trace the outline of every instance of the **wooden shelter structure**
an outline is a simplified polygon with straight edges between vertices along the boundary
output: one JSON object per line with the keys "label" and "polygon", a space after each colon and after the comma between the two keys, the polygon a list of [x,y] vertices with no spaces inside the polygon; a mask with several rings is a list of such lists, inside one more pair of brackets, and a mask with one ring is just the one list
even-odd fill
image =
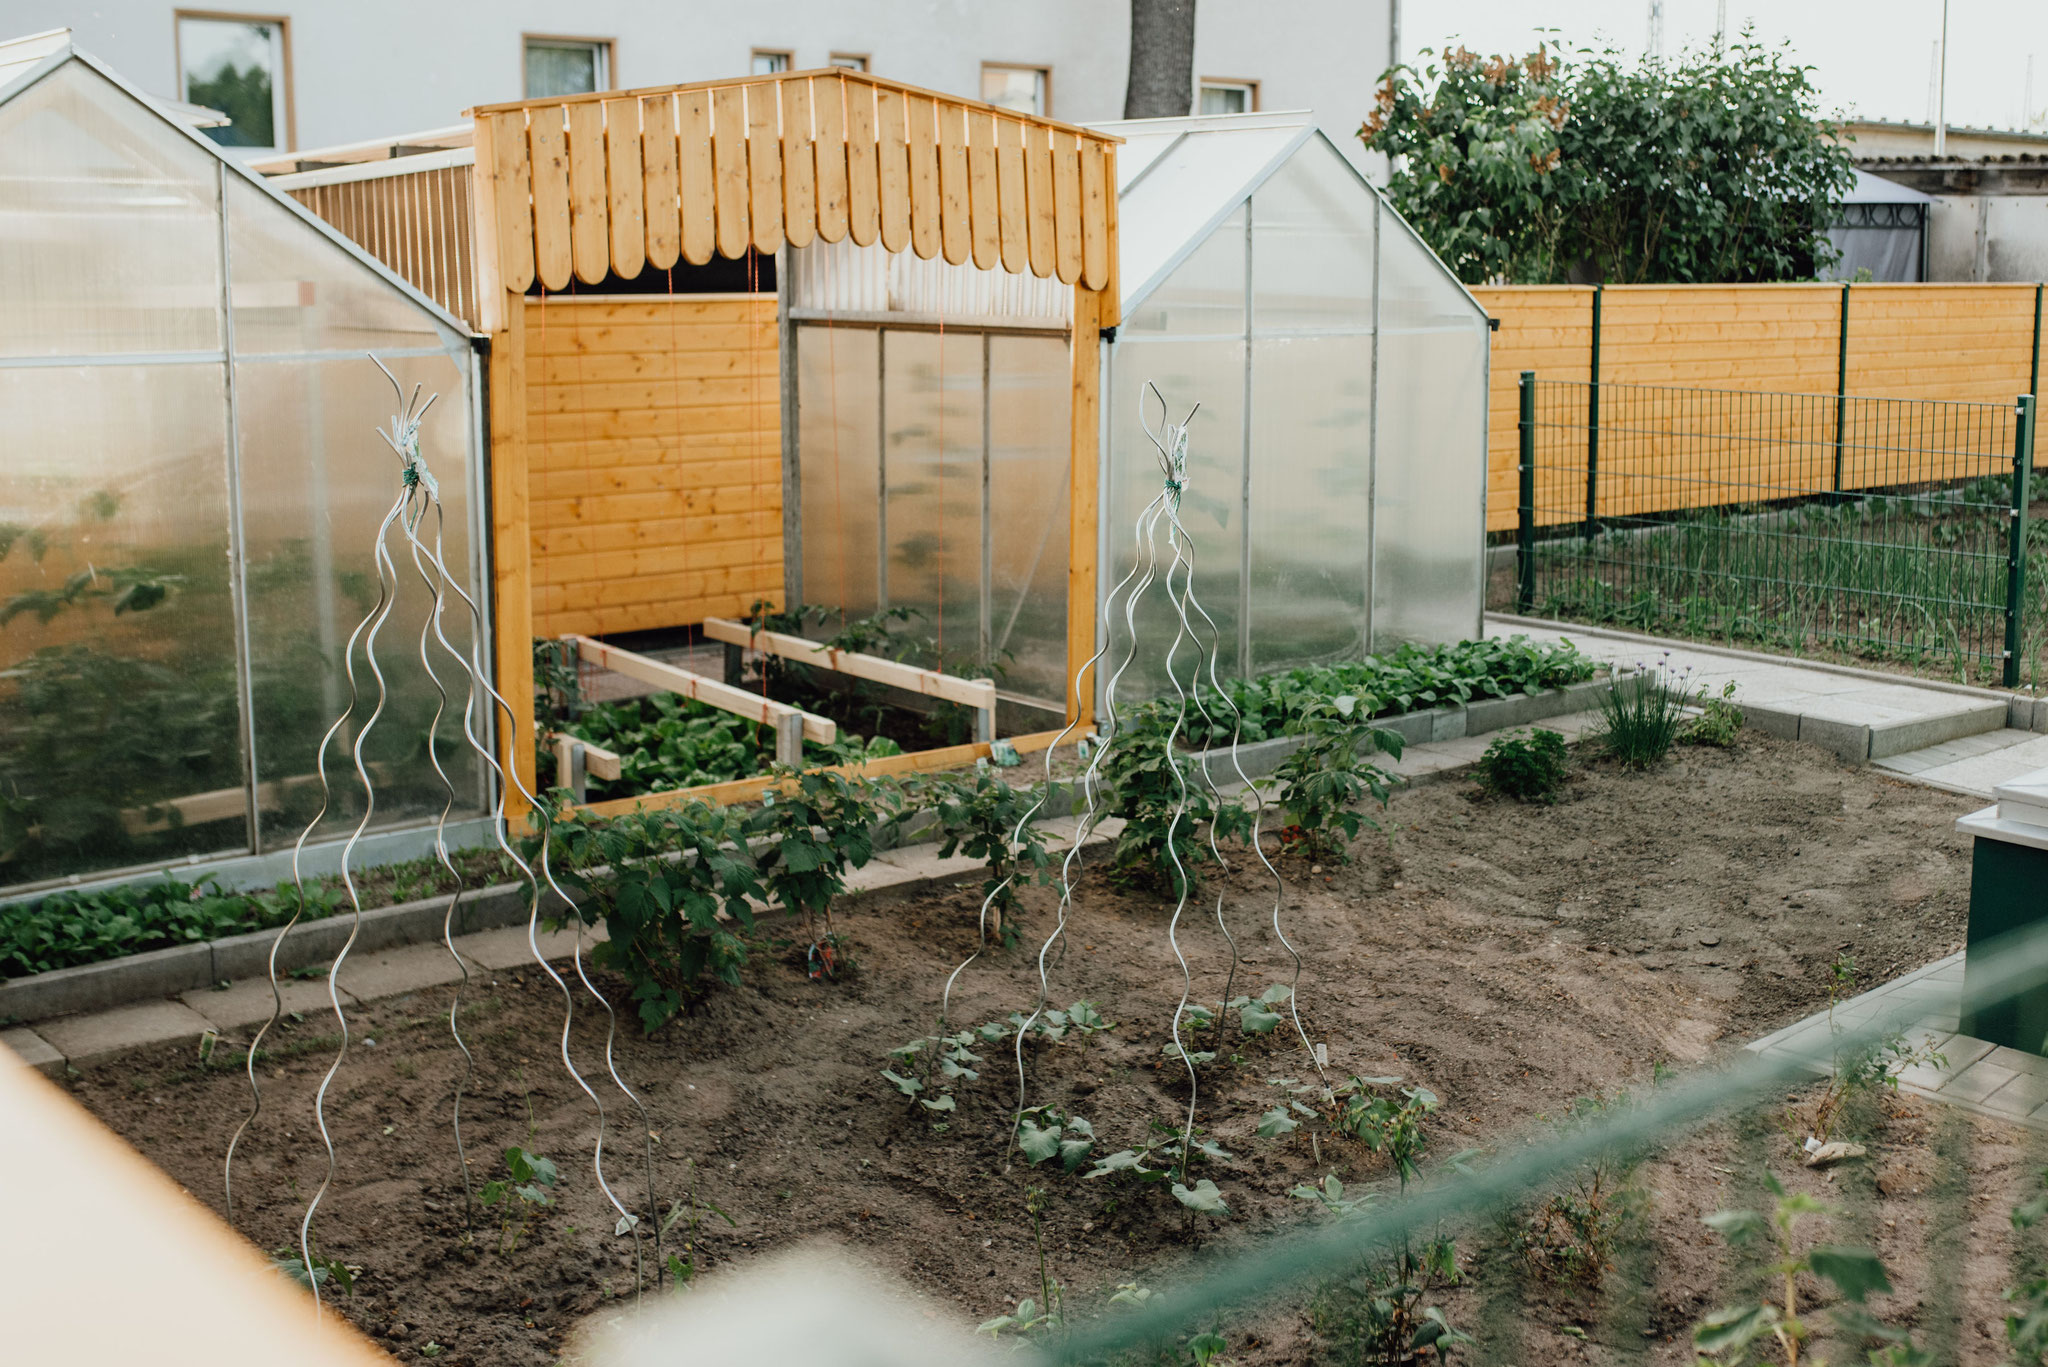
{"label": "wooden shelter structure", "polygon": [[[532,696],[532,638],[683,626],[801,601],[801,445],[790,280],[798,253],[867,250],[987,277],[935,291],[979,298],[974,316],[936,317],[939,344],[972,329],[1001,330],[1002,281],[1030,280],[1063,293],[1067,588],[1059,678],[1094,652],[1100,335],[1118,322],[1115,137],[833,67],[766,77],[490,105],[473,109],[474,325],[490,339],[488,416],[497,685],[516,710]],[[401,242],[432,242],[429,226],[449,198],[412,193],[399,174],[378,176]],[[678,288],[727,261],[745,272],[745,288],[705,293]],[[507,762],[532,776],[531,717],[499,740]],[[936,767],[972,756],[928,753],[875,762],[887,768]],[[828,351],[822,403],[839,393]],[[934,319],[895,317],[899,325],[930,328]],[[982,404],[984,472],[990,419]]]}

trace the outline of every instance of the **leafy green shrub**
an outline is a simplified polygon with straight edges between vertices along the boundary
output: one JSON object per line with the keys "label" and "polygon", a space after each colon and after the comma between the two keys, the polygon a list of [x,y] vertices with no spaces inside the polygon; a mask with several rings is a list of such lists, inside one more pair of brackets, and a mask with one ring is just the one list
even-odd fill
{"label": "leafy green shrub", "polygon": [[1595,740],[1626,768],[1642,770],[1667,756],[1685,722],[1685,710],[1689,701],[1689,670],[1673,674],[1662,659],[1652,668],[1641,667],[1620,679],[1601,696],[1602,725]]}
{"label": "leafy green shrub", "polygon": [[602,919],[609,937],[593,952],[596,962],[627,977],[643,1028],[651,1034],[679,1012],[692,988],[708,974],[735,986],[748,953],[743,935],[755,922],[749,898],[759,898],[763,888],[745,843],[745,814],[702,801],[680,807],[631,813],[604,821],[577,814],[557,819],[552,830],[557,873],[581,903],[585,919]]}
{"label": "leafy green shrub", "polygon": [[[772,763],[774,748],[773,728],[668,692],[614,703],[592,705],[558,729],[620,755],[622,777],[614,783],[594,779],[589,783],[593,796],[622,796],[667,791],[758,775]],[[885,737],[866,739],[842,728],[833,744],[804,743],[805,764],[846,764],[903,753],[900,746]]]}
{"label": "leafy green shrub", "polygon": [[1398,759],[1403,749],[1399,734],[1367,725],[1356,697],[1344,695],[1306,705],[1295,724],[1308,739],[1284,759],[1275,774],[1279,782],[1278,801],[1289,822],[1282,840],[1317,859],[1345,860],[1344,846],[1370,820],[1351,808],[1369,797],[1385,808],[1395,777],[1359,756],[1361,744]]}
{"label": "leafy green shrub", "polygon": [[762,890],[788,915],[802,917],[813,943],[827,950],[827,972],[832,941],[818,935],[814,919],[826,917],[828,937],[831,902],[846,891],[845,872],[865,865],[873,855],[874,827],[898,814],[902,792],[897,784],[823,771],[797,772],[780,765],[773,771],[781,786],[764,793],[761,805],[747,817],[744,828],[748,838],[767,838],[756,859]]}
{"label": "leafy green shrub", "polygon": [[1700,690],[1701,711],[1683,724],[1677,738],[1680,743],[1725,748],[1732,746],[1744,721],[1744,713],[1731,701],[1736,691],[1736,685],[1732,680],[1725,683],[1719,697],[1709,697],[1704,686]]}
{"label": "leafy green shrub", "polygon": [[1489,792],[1527,803],[1553,804],[1568,775],[1569,759],[1564,737],[1556,732],[1539,728],[1527,733],[1506,733],[1491,743],[1478,762],[1477,773],[1479,784]]}
{"label": "leafy green shrub", "polygon": [[1122,720],[1102,759],[1100,774],[1111,791],[1110,814],[1125,820],[1112,851],[1109,874],[1122,887],[1147,889],[1178,897],[1190,891],[1199,878],[1198,870],[1212,856],[1199,831],[1204,823],[1218,823],[1218,836],[1241,836],[1249,833],[1249,815],[1240,802],[1227,800],[1219,805],[1190,763],[1189,755],[1168,753],[1174,709],[1156,701],[1132,707]]}
{"label": "leafy green shrub", "polygon": [[1025,788],[1013,787],[987,771],[978,769],[956,774],[942,774],[917,782],[907,790],[907,809],[933,812],[942,858],[958,853],[985,861],[988,874],[982,885],[984,900],[989,898],[996,928],[1008,944],[1014,936],[1012,920],[1020,884],[1045,880],[1050,862],[1040,827],[1023,823],[1024,816],[1045,799],[1043,784]]}

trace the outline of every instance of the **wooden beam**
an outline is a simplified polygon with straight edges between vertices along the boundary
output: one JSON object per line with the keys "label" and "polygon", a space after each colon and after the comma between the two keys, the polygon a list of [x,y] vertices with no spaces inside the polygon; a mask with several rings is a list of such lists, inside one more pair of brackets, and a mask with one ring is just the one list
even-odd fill
{"label": "wooden beam", "polygon": [[[572,809],[582,815],[603,818],[681,806],[696,801],[725,805],[753,801],[769,790],[786,791],[791,783],[763,775],[744,779],[580,805]],[[868,760],[857,764],[835,766],[819,771],[869,778],[906,773],[928,772],[966,765],[991,754],[990,744],[977,742]],[[1047,731],[1014,738],[1007,742],[1019,755],[1041,752],[1050,748],[1063,732]]]}
{"label": "wooden beam", "polygon": [[714,617],[702,622],[705,636],[724,643],[741,646],[981,710],[992,709],[996,704],[996,686],[992,680],[967,679],[866,654],[838,650],[799,636],[763,630],[757,631],[740,622]]}
{"label": "wooden beam", "polygon": [[[492,622],[495,641],[494,684],[512,711],[512,724],[498,729],[499,762],[508,773],[517,773],[531,792],[535,779],[532,640],[533,636],[532,547],[526,430],[527,414],[526,308],[523,296],[507,291],[502,303],[505,328],[493,336],[490,357],[488,468],[491,482],[491,557],[494,596]],[[505,807],[509,828],[521,829],[529,807],[513,783],[506,784]]]}
{"label": "wooden beam", "polygon": [[622,760],[618,754],[585,739],[565,732],[550,732],[546,739],[550,748],[558,751],[564,742],[572,742],[584,746],[586,769],[591,776],[609,781],[618,781],[622,775]]}
{"label": "wooden beam", "polygon": [[829,745],[838,738],[835,722],[674,666],[583,636],[572,635],[564,638],[576,645],[580,658],[588,663],[766,725],[774,725],[787,716],[802,717],[804,739]]}
{"label": "wooden beam", "polygon": [[1098,512],[1098,457],[1100,414],[1100,292],[1081,286],[1076,288],[1071,349],[1071,432],[1066,669],[1069,686],[1065,701],[1069,720],[1085,725],[1093,720],[1093,676],[1085,690],[1077,690],[1077,673],[1096,651]]}

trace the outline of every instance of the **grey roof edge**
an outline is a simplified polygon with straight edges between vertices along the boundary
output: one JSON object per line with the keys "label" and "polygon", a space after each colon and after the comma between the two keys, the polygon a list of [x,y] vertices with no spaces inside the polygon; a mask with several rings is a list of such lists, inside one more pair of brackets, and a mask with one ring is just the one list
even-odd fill
{"label": "grey roof edge", "polygon": [[221,146],[166,113],[159,102],[71,41],[0,90],[0,107],[8,103],[73,60],[81,63],[205,152],[244,183],[287,211],[405,296],[447,330],[464,339],[474,336],[469,327],[357,244],[294,199],[268,185],[264,178],[221,150]]}

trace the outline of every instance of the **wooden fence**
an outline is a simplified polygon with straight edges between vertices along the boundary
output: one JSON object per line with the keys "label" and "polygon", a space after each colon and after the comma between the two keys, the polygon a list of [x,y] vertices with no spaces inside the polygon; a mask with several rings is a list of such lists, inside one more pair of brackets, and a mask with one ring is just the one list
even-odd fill
{"label": "wooden fence", "polygon": [[[1491,353],[1488,531],[1512,530],[1517,523],[1518,377],[1532,369],[1541,380],[1588,381],[1607,383],[1831,396],[1835,394],[2005,404],[2038,385],[2042,291],[2036,284],[1786,284],[1715,286],[1518,286],[1477,288],[1473,294],[1499,323]],[[1894,456],[1872,465],[1850,462],[1843,487],[1867,487],[1872,479],[1905,484],[1929,476]],[[1817,435],[1808,430],[1817,404],[1787,404],[1785,442],[1812,449]],[[1934,447],[1940,439],[1932,431],[1901,430],[1885,433],[1881,442],[1898,453]],[[1656,458],[1673,465],[1670,489],[1686,488],[1681,465],[1703,450],[1694,433],[1690,447],[1675,441]],[[1545,522],[1569,520],[1567,503],[1539,495]],[[1741,440],[1756,444],[1761,435],[1750,431]]]}
{"label": "wooden fence", "polygon": [[776,304],[773,295],[721,295],[529,299],[526,305],[528,453],[535,635],[603,634],[694,623],[708,616],[740,616],[759,599],[779,601],[783,587],[782,492]]}

